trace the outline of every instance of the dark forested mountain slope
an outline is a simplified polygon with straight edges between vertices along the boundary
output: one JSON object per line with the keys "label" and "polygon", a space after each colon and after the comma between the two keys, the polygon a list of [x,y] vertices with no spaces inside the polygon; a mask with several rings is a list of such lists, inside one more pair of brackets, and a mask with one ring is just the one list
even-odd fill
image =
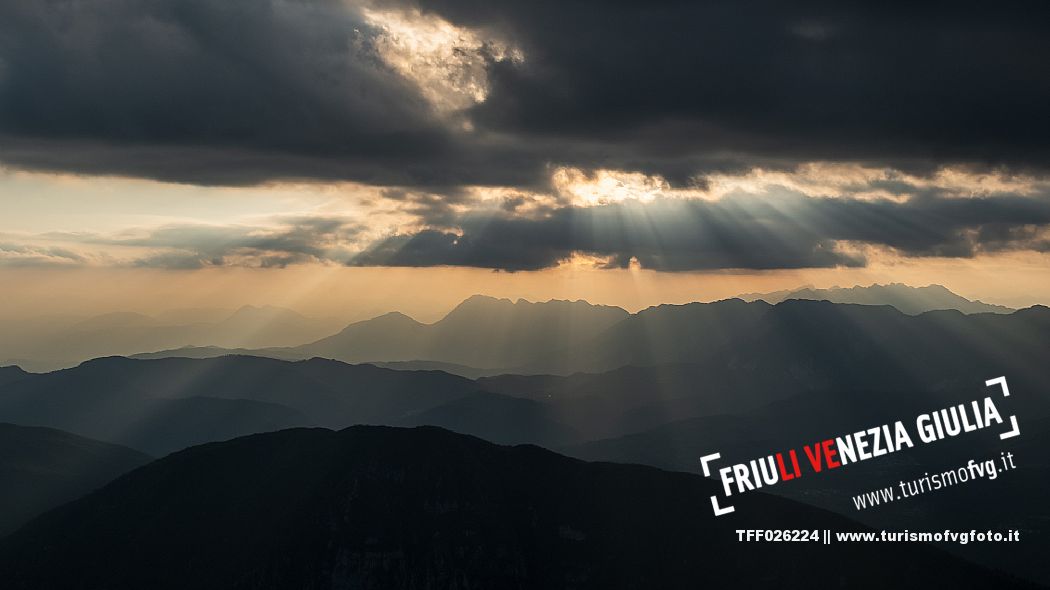
{"label": "dark forested mountain slope", "polygon": [[0,536],[6,535],[31,518],[104,485],[122,474],[151,460],[149,456],[128,448],[92,440],[49,428],[29,427],[0,423]]}
{"label": "dark forested mountain slope", "polygon": [[1010,580],[919,545],[885,544],[738,543],[734,530],[753,528],[860,529],[860,525],[822,511],[758,493],[741,498],[733,515],[714,518],[707,499],[718,485],[696,476],[636,466],[580,462],[534,447],[504,447],[434,428],[354,427],[346,430],[296,429],[199,446],[172,455],[125,476],[97,492],[50,513],[0,543],[0,575],[7,588],[350,588],[373,589],[422,588],[573,588],[824,587],[829,579],[849,588],[922,587],[1012,587]]}

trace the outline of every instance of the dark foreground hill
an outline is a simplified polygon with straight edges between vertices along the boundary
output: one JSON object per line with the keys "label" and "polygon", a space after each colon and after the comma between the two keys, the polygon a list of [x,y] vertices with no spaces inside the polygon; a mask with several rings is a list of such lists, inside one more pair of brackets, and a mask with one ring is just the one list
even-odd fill
{"label": "dark foreground hill", "polygon": [[740,498],[736,514],[715,518],[707,501],[717,484],[692,475],[635,466],[580,462],[532,446],[504,447],[434,428],[354,427],[346,430],[296,429],[199,446],[169,456],[121,478],[101,490],[42,517],[0,543],[0,576],[6,588],[197,588],[353,588],[358,589],[449,588],[472,589],[812,587],[877,588],[898,587],[1015,587],[1013,581],[920,545],[887,544],[739,543],[734,529],[787,528],[858,530],[860,526],[840,517],[787,500],[756,494]]}
{"label": "dark foreground hill", "polygon": [[49,428],[29,427],[0,423],[0,536],[7,534],[33,517],[94,490],[132,469],[148,462],[150,457],[131,449],[84,438]]}

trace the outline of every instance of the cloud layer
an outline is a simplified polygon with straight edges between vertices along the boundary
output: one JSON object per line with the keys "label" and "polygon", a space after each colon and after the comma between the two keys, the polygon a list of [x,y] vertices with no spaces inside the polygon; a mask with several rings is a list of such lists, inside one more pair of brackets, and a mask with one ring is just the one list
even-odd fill
{"label": "cloud layer", "polygon": [[1044,170],[1050,154],[1050,71],[1050,24],[1044,4],[1012,2],[924,5],[877,2],[690,2],[598,2],[594,0],[393,0],[355,3],[338,0],[9,0],[0,5],[0,160],[10,165],[92,173],[115,173],[196,183],[247,184],[278,178],[350,179],[377,184],[444,188],[468,185],[539,186],[547,182],[549,164],[658,173],[678,186],[711,172],[792,165],[813,160],[843,160],[921,170],[958,163]]}
{"label": "cloud layer", "polygon": [[1022,250],[1049,251],[1050,200],[1044,198],[1004,197],[961,199],[924,198],[901,202],[809,197],[792,192],[773,195],[733,195],[717,201],[660,199],[649,203],[627,201],[591,207],[563,207],[536,218],[490,213],[464,215],[455,232],[427,229],[411,234],[388,236],[352,259],[351,264],[407,266],[457,265],[508,270],[533,270],[552,267],[578,252],[607,259],[608,266],[625,267],[635,260],[642,268],[666,271],[748,269],[752,270],[865,266],[866,262],[862,247],[876,247],[907,257],[970,258],[982,253]]}
{"label": "cloud layer", "polygon": [[[128,228],[115,234],[55,232],[33,236],[0,236],[0,264],[111,264],[174,269],[193,269],[214,266],[282,267],[294,264],[319,263],[356,266],[462,266],[512,271],[538,270],[555,267],[580,254],[607,268],[638,267],[660,271],[761,270],[867,266],[872,256],[964,258],[1019,251],[1050,252],[1050,191],[1042,184],[1031,184],[1037,191],[1006,190],[963,195],[950,183],[918,185],[916,178],[875,176],[860,184],[849,176],[838,181],[850,194],[834,196],[812,194],[832,189],[835,184],[814,186],[804,177],[795,176],[790,184],[759,184],[754,191],[735,188],[717,197],[694,191],[635,197],[626,187],[622,200],[583,204],[561,199],[512,192],[484,198],[463,194],[451,204],[439,196],[390,190],[373,211],[382,212],[388,205],[401,212],[401,222],[386,232],[368,223],[367,217],[308,214],[257,219],[257,224],[172,223],[154,227]],[[990,184],[1009,187],[1009,181],[1000,179]],[[737,184],[748,185],[749,179],[733,178]],[[589,191],[575,187],[585,198]]]}

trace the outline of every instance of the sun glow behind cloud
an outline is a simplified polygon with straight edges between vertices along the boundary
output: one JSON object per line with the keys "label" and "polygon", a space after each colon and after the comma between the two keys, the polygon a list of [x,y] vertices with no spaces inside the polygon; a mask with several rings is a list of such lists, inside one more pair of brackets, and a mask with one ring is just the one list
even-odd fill
{"label": "sun glow behind cloud", "polygon": [[502,41],[462,27],[458,27],[441,18],[415,10],[380,10],[365,7],[363,13],[368,23],[380,31],[372,41],[384,63],[415,84],[421,93],[438,112],[447,113],[463,110],[486,99],[489,89],[487,68],[490,61],[512,60],[521,63],[525,55],[519,50]]}
{"label": "sun glow behind cloud", "polygon": [[633,200],[644,202],[649,202],[667,193],[671,186],[661,177],[641,173],[602,169],[588,172],[578,168],[560,167],[553,172],[551,182],[555,193],[561,195],[572,205],[585,206],[598,205]]}

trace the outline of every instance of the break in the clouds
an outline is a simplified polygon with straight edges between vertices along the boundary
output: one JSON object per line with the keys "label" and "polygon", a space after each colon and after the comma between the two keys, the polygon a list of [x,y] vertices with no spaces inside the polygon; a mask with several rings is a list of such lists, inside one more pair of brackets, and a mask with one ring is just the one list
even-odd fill
{"label": "break in the clouds", "polygon": [[443,188],[476,185],[537,187],[548,181],[550,165],[656,173],[683,187],[713,172],[791,166],[813,160],[854,161],[921,171],[958,163],[1044,171],[1050,150],[1050,119],[1044,113],[1050,94],[1050,24],[1044,4],[1015,2],[934,4],[878,2],[646,2],[455,0],[8,0],[0,4],[0,160],[11,166],[90,173],[113,173],[193,183],[248,184],[279,178],[348,179],[375,184]]}
{"label": "break in the clouds", "polygon": [[[638,267],[660,271],[757,270],[868,266],[872,254],[912,258],[968,259],[983,255],[1025,251],[1050,253],[1050,186],[1027,178],[944,173],[934,179],[856,168],[824,168],[787,175],[780,173],[714,177],[708,190],[677,191],[646,176],[561,171],[551,183],[558,187],[554,195],[516,191],[469,191],[454,198],[405,190],[383,190],[369,213],[350,216],[307,214],[257,219],[255,224],[170,223],[154,227],[132,227],[111,234],[52,232],[28,236],[4,236],[0,264],[96,264],[177,269],[229,266],[276,267],[308,263],[359,266],[429,267],[450,265],[511,271],[544,270],[581,257],[608,268]],[[366,219],[381,214],[394,225],[384,231]]]}

